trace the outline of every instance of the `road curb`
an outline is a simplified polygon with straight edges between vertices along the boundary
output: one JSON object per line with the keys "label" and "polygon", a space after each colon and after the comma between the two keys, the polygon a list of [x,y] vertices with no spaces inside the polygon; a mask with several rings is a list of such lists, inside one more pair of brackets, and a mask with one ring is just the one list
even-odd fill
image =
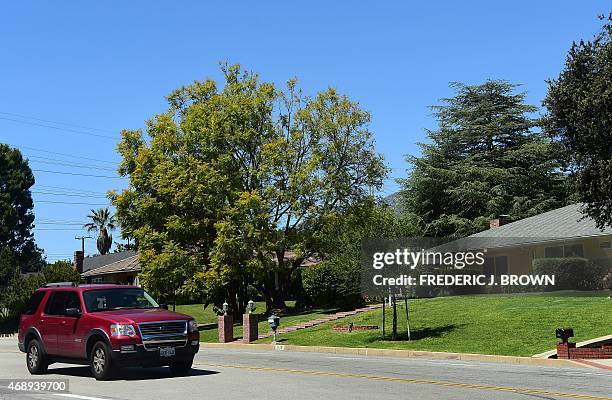
{"label": "road curb", "polygon": [[229,343],[207,343],[203,342],[199,344],[201,348],[220,349],[257,350],[336,354],[364,356],[407,358],[417,358],[435,360],[449,360],[472,361],[537,366],[557,367],[566,368],[596,368],[570,360],[556,359],[541,359],[528,357],[524,357],[462,353],[433,352],[409,350],[400,350],[365,348],[358,348],[311,346],[283,345],[259,344]]}

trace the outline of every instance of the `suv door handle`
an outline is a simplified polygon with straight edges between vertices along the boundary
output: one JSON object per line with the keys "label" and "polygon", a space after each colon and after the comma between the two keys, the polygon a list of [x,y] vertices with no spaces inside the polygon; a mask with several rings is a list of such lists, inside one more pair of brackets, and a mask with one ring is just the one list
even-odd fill
{"label": "suv door handle", "polygon": [[43,318],[42,320],[41,318],[39,321],[40,324],[43,324],[44,322]]}
{"label": "suv door handle", "polygon": [[62,321],[61,321],[60,325],[63,326],[64,326],[66,325],[66,321],[64,320]]}

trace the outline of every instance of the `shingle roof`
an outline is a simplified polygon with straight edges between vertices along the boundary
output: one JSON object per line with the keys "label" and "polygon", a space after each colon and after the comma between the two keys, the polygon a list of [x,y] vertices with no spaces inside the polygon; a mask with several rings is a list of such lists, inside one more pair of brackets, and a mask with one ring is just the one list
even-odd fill
{"label": "shingle roof", "polygon": [[598,229],[594,220],[581,213],[582,203],[570,205],[494,228],[477,233],[459,240],[474,243],[481,239],[481,243],[485,244],[489,247],[495,247],[510,246],[544,241],[608,235],[612,235],[612,227],[606,227],[602,230]]}
{"label": "shingle roof", "polygon": [[581,209],[582,205],[578,203],[570,205],[510,223],[497,228],[490,229],[470,236],[473,237],[546,237],[563,238],[593,236],[612,234],[612,227],[606,227],[603,231],[597,228],[594,220],[582,214]]}
{"label": "shingle roof", "polygon": [[131,272],[140,271],[140,266],[138,261],[138,257],[134,252],[133,256],[116,261],[107,265],[104,265],[97,268],[88,270],[80,276],[85,277],[95,276],[113,273],[126,272]]}
{"label": "shingle roof", "polygon": [[84,272],[104,266],[136,255],[136,251],[131,250],[121,252],[84,258],[83,263],[83,270]]}

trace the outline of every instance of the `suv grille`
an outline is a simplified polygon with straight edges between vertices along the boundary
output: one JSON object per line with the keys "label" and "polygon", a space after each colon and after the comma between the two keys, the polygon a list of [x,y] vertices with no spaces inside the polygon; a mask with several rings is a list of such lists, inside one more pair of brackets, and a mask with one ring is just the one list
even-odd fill
{"label": "suv grille", "polygon": [[185,346],[187,342],[187,321],[167,321],[163,322],[156,322],[142,323],[138,324],[143,344],[145,349],[154,350],[160,347],[173,346]]}

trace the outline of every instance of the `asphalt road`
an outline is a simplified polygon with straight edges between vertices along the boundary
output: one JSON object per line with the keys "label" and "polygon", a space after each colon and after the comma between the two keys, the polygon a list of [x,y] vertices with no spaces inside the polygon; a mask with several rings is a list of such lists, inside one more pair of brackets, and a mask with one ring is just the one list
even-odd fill
{"label": "asphalt road", "polygon": [[[68,379],[70,393],[58,394],[16,394],[5,389],[0,389],[0,399],[82,399],[86,400],[109,399],[180,399],[291,399],[389,399],[393,398],[427,400],[432,399],[612,399],[612,371],[596,369],[572,369],[470,362],[347,356],[325,354],[208,349],[201,349],[196,359],[192,376],[172,377],[166,368],[134,369],[125,371],[122,377],[109,382],[98,382],[91,377],[88,367],[59,364],[53,364],[44,379]],[[18,352],[14,339],[0,339],[0,379],[31,379],[25,365],[25,354]]]}

